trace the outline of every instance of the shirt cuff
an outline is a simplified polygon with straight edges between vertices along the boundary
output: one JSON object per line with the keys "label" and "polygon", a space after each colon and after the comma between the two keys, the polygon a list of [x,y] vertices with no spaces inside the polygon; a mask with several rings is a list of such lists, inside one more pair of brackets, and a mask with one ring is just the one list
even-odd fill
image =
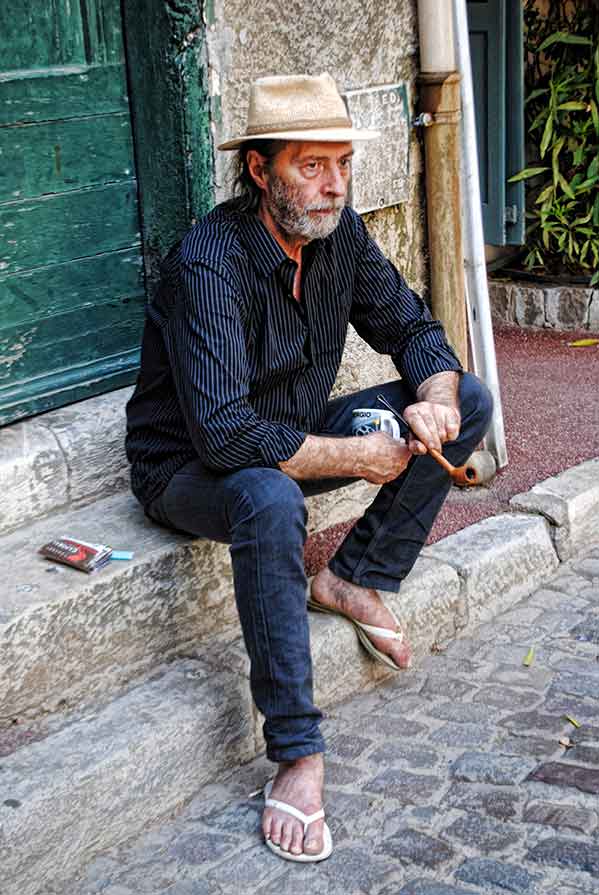
{"label": "shirt cuff", "polygon": [[451,346],[447,344],[442,346],[420,348],[416,347],[405,354],[400,365],[396,362],[399,371],[406,382],[415,394],[419,386],[430,377],[440,372],[463,372],[462,366]]}
{"label": "shirt cuff", "polygon": [[264,467],[277,468],[281,462],[289,460],[299,449],[307,437],[307,433],[296,430],[284,424],[271,424],[260,443],[259,451]]}

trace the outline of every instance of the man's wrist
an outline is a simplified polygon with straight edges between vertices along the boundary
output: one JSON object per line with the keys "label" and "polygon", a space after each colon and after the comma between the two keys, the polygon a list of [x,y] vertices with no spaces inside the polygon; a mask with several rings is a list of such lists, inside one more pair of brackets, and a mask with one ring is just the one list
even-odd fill
{"label": "man's wrist", "polygon": [[444,371],[433,375],[420,384],[416,393],[417,402],[426,402],[443,405],[455,410],[459,410],[459,389],[460,373],[455,371]]}

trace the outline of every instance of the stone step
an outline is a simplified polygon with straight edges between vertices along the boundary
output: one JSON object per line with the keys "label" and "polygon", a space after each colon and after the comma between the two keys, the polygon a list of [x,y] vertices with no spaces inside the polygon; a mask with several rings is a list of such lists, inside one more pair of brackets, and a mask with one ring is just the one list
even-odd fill
{"label": "stone step", "polygon": [[[166,530],[147,519],[132,495],[122,492],[84,507],[52,514],[0,538],[0,625],[0,728],[14,719],[30,718],[82,704],[93,704],[171,657],[188,654],[194,647],[219,633],[239,634],[228,547]],[[91,575],[45,560],[36,552],[42,544],[63,534],[135,552],[131,561],[115,561]],[[345,489],[308,499],[311,531],[357,516],[377,489],[361,481]]]}
{"label": "stone step", "polygon": [[3,496],[0,512],[0,534],[7,533],[57,511],[68,508],[75,509],[128,488],[129,470],[124,449],[126,423],[125,405],[133,389],[124,388],[5,427],[0,431],[0,492]]}

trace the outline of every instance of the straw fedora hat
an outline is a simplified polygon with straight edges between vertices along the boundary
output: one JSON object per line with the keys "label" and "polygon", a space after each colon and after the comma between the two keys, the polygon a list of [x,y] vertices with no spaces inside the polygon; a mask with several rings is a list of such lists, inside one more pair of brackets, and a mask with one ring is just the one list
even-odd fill
{"label": "straw fedora hat", "polygon": [[378,131],[354,128],[343,100],[332,77],[327,72],[317,76],[299,75],[266,77],[257,79],[251,86],[246,133],[241,136],[218,145],[218,150],[234,150],[249,140],[264,139],[328,142],[340,142],[375,139],[380,135]]}

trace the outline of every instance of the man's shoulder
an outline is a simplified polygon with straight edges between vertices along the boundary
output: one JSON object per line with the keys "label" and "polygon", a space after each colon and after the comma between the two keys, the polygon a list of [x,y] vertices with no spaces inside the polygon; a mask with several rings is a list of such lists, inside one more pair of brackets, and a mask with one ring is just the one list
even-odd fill
{"label": "man's shoulder", "polygon": [[365,237],[366,231],[363,220],[357,212],[350,205],[346,205],[337,226],[333,232],[332,236],[338,241],[342,241],[348,249],[350,245],[353,250],[359,248]]}
{"label": "man's shoulder", "polygon": [[242,225],[239,213],[226,207],[226,203],[214,208],[200,219],[186,234],[180,242],[180,257],[183,262],[190,263],[196,262],[220,266],[229,259],[244,253],[244,247],[239,235]]}

